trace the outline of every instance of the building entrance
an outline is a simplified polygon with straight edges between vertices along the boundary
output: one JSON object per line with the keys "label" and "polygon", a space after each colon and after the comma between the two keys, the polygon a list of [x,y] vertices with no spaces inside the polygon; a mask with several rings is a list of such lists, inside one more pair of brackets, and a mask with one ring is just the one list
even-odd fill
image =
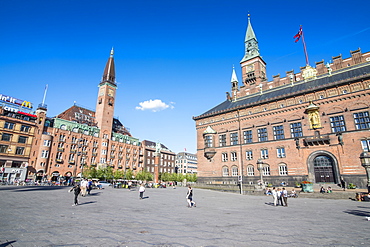
{"label": "building entrance", "polygon": [[333,166],[334,162],[332,158],[328,156],[324,155],[321,155],[314,158],[314,171],[316,184],[317,183],[323,182],[328,183],[335,183],[334,173]]}

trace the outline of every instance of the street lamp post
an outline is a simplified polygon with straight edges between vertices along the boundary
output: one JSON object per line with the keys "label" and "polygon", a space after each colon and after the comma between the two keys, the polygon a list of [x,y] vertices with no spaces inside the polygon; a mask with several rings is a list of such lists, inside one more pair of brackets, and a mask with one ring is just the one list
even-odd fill
{"label": "street lamp post", "polygon": [[361,164],[365,169],[366,170],[367,180],[367,185],[368,193],[370,193],[370,156],[369,152],[364,151],[364,152],[361,153],[359,159],[360,157]]}
{"label": "street lamp post", "polygon": [[260,188],[263,189],[264,189],[265,185],[264,187],[263,176],[263,165],[264,163],[262,159],[258,159],[257,162],[257,168],[260,174]]}

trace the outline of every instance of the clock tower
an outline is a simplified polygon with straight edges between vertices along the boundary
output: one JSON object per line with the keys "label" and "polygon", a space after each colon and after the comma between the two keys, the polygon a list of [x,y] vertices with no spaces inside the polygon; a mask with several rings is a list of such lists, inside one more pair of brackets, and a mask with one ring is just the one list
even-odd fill
{"label": "clock tower", "polygon": [[253,84],[259,85],[261,82],[266,81],[266,64],[260,55],[257,38],[256,37],[250,21],[250,16],[248,13],[248,25],[245,38],[245,54],[243,58],[240,63],[242,70],[242,78],[244,86],[255,85]]}
{"label": "clock tower", "polygon": [[97,100],[95,116],[97,123],[99,129],[100,129],[102,138],[110,138],[111,136],[114,113],[115,95],[117,87],[115,79],[115,74],[114,57],[113,59],[114,52],[113,47],[110,53],[110,56],[106,64],[102,79],[98,86],[99,88]]}

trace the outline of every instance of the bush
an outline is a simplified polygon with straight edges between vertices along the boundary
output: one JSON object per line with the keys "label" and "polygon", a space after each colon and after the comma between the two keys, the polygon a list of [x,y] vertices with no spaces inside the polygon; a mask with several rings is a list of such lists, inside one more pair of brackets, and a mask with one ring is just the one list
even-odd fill
{"label": "bush", "polygon": [[349,183],[347,187],[349,189],[356,189],[356,185],[355,185],[351,183]]}

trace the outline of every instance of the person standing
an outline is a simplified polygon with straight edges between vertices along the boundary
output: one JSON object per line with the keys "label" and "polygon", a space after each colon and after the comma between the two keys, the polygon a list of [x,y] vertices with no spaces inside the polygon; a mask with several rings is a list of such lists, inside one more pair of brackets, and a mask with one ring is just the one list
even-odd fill
{"label": "person standing", "polygon": [[277,192],[275,187],[273,187],[272,192],[274,206],[277,206]]}
{"label": "person standing", "polygon": [[283,206],[286,207],[288,206],[287,200],[288,198],[288,193],[286,189],[284,187],[282,190],[282,196],[284,204]]}
{"label": "person standing", "polygon": [[276,204],[283,206],[282,193],[281,189],[279,187],[277,190],[277,199],[278,203]]}
{"label": "person standing", "polygon": [[340,178],[341,186],[343,189],[343,191],[345,191],[346,183],[342,175]]}
{"label": "person standing", "polygon": [[86,196],[87,192],[88,181],[84,179],[82,179],[81,184],[81,196]]}
{"label": "person standing", "polygon": [[70,192],[74,191],[74,204],[71,206],[77,206],[78,204],[78,196],[81,192],[81,189],[79,185],[77,184],[68,191]]}
{"label": "person standing", "polygon": [[139,192],[140,196],[139,194],[140,199],[143,199],[143,197],[145,190],[144,184],[143,183],[140,185]]}
{"label": "person standing", "polygon": [[190,208],[193,206],[196,207],[196,203],[193,200],[193,190],[189,184],[188,189],[186,196],[187,201],[189,209]]}

